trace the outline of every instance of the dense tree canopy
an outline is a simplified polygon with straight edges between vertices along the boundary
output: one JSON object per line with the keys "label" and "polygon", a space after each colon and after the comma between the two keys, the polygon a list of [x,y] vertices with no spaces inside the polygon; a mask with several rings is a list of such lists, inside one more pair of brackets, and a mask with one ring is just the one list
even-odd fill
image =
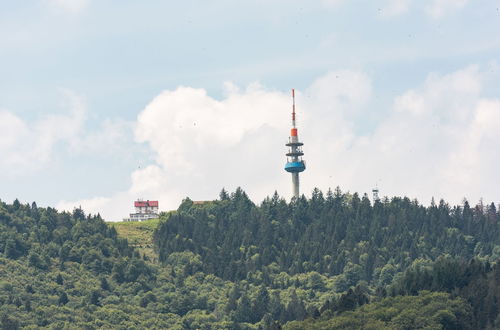
{"label": "dense tree canopy", "polygon": [[461,298],[452,299],[448,294],[435,292],[422,291],[418,296],[401,296],[386,298],[378,302],[366,305],[354,311],[344,313],[336,317],[316,320],[312,319],[302,322],[290,322],[284,328],[288,330],[327,329],[378,329],[382,330],[391,329],[475,329],[472,324],[470,306]]}
{"label": "dense tree canopy", "polygon": [[219,200],[199,204],[186,199],[175,212],[163,214],[153,237],[157,257],[151,258],[142,255],[99,216],[86,215],[80,208],[71,213],[14,202],[10,204],[0,202],[0,327],[9,329],[24,328],[79,328],[264,329],[324,327],[331,328],[366,326],[401,329],[416,323],[430,328],[471,329],[492,329],[499,325],[500,275],[498,263],[500,255],[500,214],[494,205],[450,206],[443,202],[426,207],[406,198],[386,199],[372,204],[367,197],[337,191],[325,193],[315,189],[310,199],[302,197],[289,203],[275,194],[256,206],[240,188],[233,193],[221,192]]}
{"label": "dense tree canopy", "polygon": [[360,197],[356,194],[342,194],[338,189],[333,193],[329,191],[325,197],[321,191],[314,189],[311,200],[304,197],[289,203],[275,195],[263,201],[259,207],[253,204],[242,190],[238,189],[229,197],[203,205],[195,205],[187,198],[177,212],[158,228],[155,235],[155,242],[161,261],[166,261],[172,252],[190,251],[199,256],[201,261],[200,270],[231,280],[246,280],[257,272],[262,272],[262,278],[266,285],[270,285],[270,274],[283,272],[296,274],[314,271],[327,276],[343,275],[338,279],[339,291],[343,291],[361,280],[382,285],[389,283],[396,272],[404,270],[417,258],[434,259],[445,253],[466,259],[491,256],[497,258],[500,252],[500,215],[493,206],[471,208],[468,203],[461,207],[451,207],[443,201],[438,204],[425,207],[407,198],[395,198],[372,204],[366,196]]}

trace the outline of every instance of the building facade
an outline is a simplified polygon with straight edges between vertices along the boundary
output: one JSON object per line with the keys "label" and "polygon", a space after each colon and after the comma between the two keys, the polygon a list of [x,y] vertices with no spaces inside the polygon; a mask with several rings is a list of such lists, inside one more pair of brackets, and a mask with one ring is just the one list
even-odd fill
{"label": "building facade", "polygon": [[138,200],[134,202],[135,212],[130,214],[130,218],[124,219],[124,221],[142,221],[159,217],[159,205],[158,201],[151,201],[147,200],[147,201]]}

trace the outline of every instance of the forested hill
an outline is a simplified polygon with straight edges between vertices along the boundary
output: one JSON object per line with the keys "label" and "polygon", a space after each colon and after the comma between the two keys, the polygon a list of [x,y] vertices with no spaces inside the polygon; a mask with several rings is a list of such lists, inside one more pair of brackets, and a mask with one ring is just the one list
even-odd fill
{"label": "forested hill", "polygon": [[[81,209],[76,209],[71,213],[65,212],[61,213],[53,208],[39,208],[35,203],[23,205],[16,199],[13,204],[7,204],[0,201],[0,329],[34,328],[46,328],[60,329],[69,327],[78,328],[93,328],[112,325],[117,319],[126,324],[125,319],[114,310],[100,307],[106,299],[118,298],[115,294],[125,297],[130,296],[129,292],[121,290],[125,286],[133,284],[141,286],[154,280],[153,268],[144,261],[137,252],[130,247],[126,239],[118,237],[116,230],[108,226],[99,215],[95,216],[85,215]],[[115,301],[113,305],[129,308],[129,304]]]}
{"label": "forested hill", "polygon": [[266,199],[258,206],[254,205],[242,190],[238,189],[230,197],[225,191],[221,192],[220,200],[196,206],[188,199],[183,202],[177,213],[156,229],[154,240],[161,261],[166,261],[172,252],[190,251],[202,258],[199,270],[230,280],[238,280],[258,278],[266,285],[279,285],[276,277],[279,273],[296,274],[315,271],[326,276],[335,276],[336,289],[341,292],[363,280],[374,286],[383,286],[390,283],[394,274],[404,270],[419,258],[433,260],[444,254],[469,259],[474,257],[495,260],[500,256],[500,215],[494,204],[471,207],[467,202],[462,206],[451,206],[440,200],[439,205],[424,206],[407,198],[386,199],[372,204],[367,197],[342,193],[339,189],[334,192],[329,191],[325,196],[317,189],[313,191],[311,200],[303,197],[289,204],[277,195]]}
{"label": "forested hill", "polygon": [[98,215],[87,215],[79,208],[70,213],[28,204],[0,202],[0,329],[63,329],[70,328],[93,329],[284,329],[336,328],[409,329],[421,327],[436,329],[492,329],[500,327],[499,213],[494,205],[460,206],[450,207],[444,202],[426,207],[403,197],[372,203],[366,198],[337,191],[324,195],[316,189],[310,199],[302,198],[288,203],[277,195],[265,200],[257,207],[240,188],[230,195],[223,190],[218,200],[199,204],[186,199],[175,212],[163,214],[153,235],[154,253],[148,245],[153,224],[141,223],[134,227],[132,245]]}

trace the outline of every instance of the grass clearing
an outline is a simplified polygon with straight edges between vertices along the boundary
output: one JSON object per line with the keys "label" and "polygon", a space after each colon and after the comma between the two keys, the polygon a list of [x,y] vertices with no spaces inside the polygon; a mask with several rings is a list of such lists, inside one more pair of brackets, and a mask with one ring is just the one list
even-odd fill
{"label": "grass clearing", "polygon": [[133,246],[142,254],[144,254],[149,257],[151,261],[156,261],[157,259],[153,249],[153,233],[160,223],[160,218],[143,221],[119,222],[108,222],[109,225],[115,228],[119,236],[126,238],[131,246]]}

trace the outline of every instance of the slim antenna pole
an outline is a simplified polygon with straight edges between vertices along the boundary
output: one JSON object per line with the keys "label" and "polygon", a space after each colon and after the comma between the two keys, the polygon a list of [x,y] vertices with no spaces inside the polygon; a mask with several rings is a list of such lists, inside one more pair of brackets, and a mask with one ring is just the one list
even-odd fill
{"label": "slim antenna pole", "polygon": [[295,105],[295,96],[294,89],[292,89],[292,101],[293,99],[292,108],[292,123],[294,129],[296,126],[296,122]]}

